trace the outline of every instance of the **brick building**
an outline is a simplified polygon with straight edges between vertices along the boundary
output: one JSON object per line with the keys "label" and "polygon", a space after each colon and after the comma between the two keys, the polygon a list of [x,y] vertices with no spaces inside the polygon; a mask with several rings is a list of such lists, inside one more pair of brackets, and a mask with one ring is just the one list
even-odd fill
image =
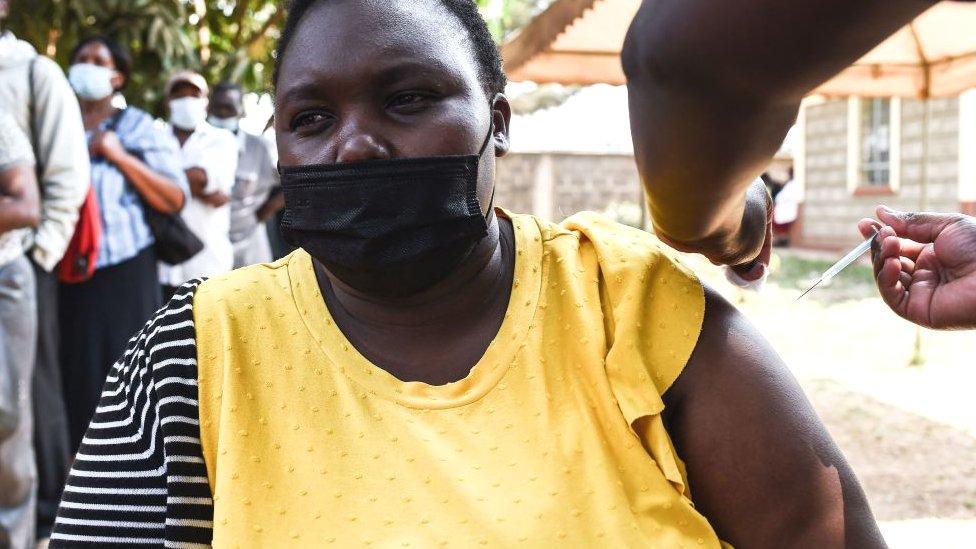
{"label": "brick building", "polygon": [[605,154],[562,152],[512,153],[499,161],[496,179],[496,204],[519,213],[530,213],[548,219],[558,221],[580,211],[596,211],[633,226],[643,226],[646,221],[643,194],[633,157],[629,154]]}
{"label": "brick building", "polygon": [[796,176],[805,193],[799,221],[794,230],[793,240],[796,246],[832,249],[846,247],[860,240],[855,225],[860,218],[872,215],[875,205],[882,203],[897,209],[918,210],[923,201],[922,180],[927,181],[924,203],[930,211],[976,213],[976,91],[969,91],[957,97],[929,100],[928,139],[923,138],[925,103],[914,100],[858,98],[807,101],[800,112],[794,149]]}
{"label": "brick building", "polygon": [[[623,86],[594,85],[583,88],[557,106],[513,117],[511,124],[511,152],[497,163],[495,203],[501,206],[520,213],[531,213],[556,222],[583,210],[601,212],[621,222],[634,226],[643,226],[647,219],[642,190],[633,157],[626,90]],[[515,84],[508,90],[513,97],[524,91]]]}

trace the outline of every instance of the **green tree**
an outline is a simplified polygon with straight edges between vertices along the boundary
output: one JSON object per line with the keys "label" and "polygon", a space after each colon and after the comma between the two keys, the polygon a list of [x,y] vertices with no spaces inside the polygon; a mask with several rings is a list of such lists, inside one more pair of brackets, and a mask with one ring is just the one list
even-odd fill
{"label": "green tree", "polygon": [[13,0],[7,25],[15,34],[31,43],[41,52],[52,57],[66,68],[71,49],[86,35],[109,35],[128,47],[133,56],[134,70],[125,96],[132,103],[157,113],[165,79],[176,69],[188,68],[200,71],[212,82],[227,80],[238,82],[251,91],[269,91],[274,45],[284,13],[277,0]]}
{"label": "green tree", "polygon": [[[129,102],[158,114],[165,79],[176,69],[189,68],[202,72],[210,82],[229,80],[239,83],[249,91],[260,92],[270,91],[274,59],[274,49],[284,17],[283,0],[12,0],[10,16],[6,24],[17,36],[30,42],[41,52],[55,59],[66,69],[71,48],[88,35],[109,35],[128,47],[133,56],[134,68],[126,95]],[[514,30],[521,27],[553,0],[478,0],[498,42]]]}
{"label": "green tree", "polygon": [[554,0],[476,0],[497,42],[503,41],[510,33],[523,27],[536,15],[550,5]]}

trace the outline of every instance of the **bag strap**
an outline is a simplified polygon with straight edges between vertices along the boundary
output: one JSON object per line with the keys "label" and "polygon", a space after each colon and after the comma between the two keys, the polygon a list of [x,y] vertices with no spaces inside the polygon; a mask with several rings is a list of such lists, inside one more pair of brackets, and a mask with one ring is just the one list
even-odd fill
{"label": "bag strap", "polygon": [[35,68],[40,55],[36,55],[29,61],[28,72],[28,96],[29,116],[29,130],[32,150],[35,157],[35,170],[38,183],[40,184],[43,172],[42,159],[38,147],[38,135],[36,108],[36,103]]}
{"label": "bag strap", "polygon": [[121,120],[126,112],[128,108],[127,106],[117,111],[110,119],[108,123],[106,129],[110,131],[117,132],[118,125]]}

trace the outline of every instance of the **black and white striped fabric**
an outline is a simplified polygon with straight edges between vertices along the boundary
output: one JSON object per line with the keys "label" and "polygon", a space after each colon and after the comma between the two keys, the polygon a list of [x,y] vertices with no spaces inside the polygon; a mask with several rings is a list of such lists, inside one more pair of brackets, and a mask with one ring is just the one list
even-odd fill
{"label": "black and white striped fabric", "polygon": [[195,280],[183,286],[168,304],[130,341],[124,354],[110,371],[97,409],[76,457],[66,485],[51,539],[50,547],[107,546],[142,546],[184,548],[209,547],[212,536],[213,505],[200,443],[195,333],[192,309],[193,295],[201,280]]}

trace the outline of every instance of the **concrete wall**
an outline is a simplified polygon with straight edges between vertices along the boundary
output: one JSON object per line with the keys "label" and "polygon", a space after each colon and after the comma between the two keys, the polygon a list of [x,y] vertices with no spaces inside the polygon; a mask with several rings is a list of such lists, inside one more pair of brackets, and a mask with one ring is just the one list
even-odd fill
{"label": "concrete wall", "polygon": [[[901,173],[899,189],[893,193],[860,195],[848,190],[847,166],[848,158],[848,100],[832,100],[824,103],[805,107],[805,125],[803,133],[805,156],[805,199],[795,241],[798,245],[828,248],[842,248],[856,243],[860,238],[856,230],[856,223],[860,218],[871,215],[879,202],[895,208],[917,210],[919,205],[923,144],[923,102],[904,100],[901,109]],[[957,98],[931,100],[930,105],[928,155],[928,209],[939,211],[959,211],[959,102]]]}
{"label": "concrete wall", "polygon": [[559,221],[577,212],[586,210],[602,212],[622,222],[634,225],[640,224],[644,204],[642,191],[633,157],[628,155],[567,154],[563,153],[511,154],[498,160],[496,179],[496,204],[518,213],[531,213],[550,220]]}

